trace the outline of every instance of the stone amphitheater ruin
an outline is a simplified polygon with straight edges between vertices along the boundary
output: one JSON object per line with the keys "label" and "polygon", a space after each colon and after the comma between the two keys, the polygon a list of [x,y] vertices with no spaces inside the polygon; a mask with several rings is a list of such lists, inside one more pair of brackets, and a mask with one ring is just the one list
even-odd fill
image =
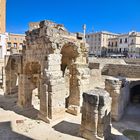
{"label": "stone amphitheater ruin", "polygon": [[80,135],[86,139],[93,140],[106,140],[113,139],[111,132],[111,120],[119,121],[125,113],[125,110],[130,102],[140,103],[140,67],[139,62],[132,63],[128,60],[123,60],[119,64],[119,60],[114,60],[111,62],[105,59],[95,59],[91,62],[88,62],[88,46],[83,39],[83,35],[79,33],[73,34],[68,32],[63,25],[45,20],[38,23],[39,26],[32,27],[26,34],[26,45],[24,46],[22,54],[14,54],[5,57],[5,74],[4,79],[5,83],[4,88],[5,92],[5,96],[7,96],[18,92],[18,99],[17,103],[20,108],[32,108],[32,91],[37,88],[38,92],[38,97],[40,101],[40,107],[38,115],[38,118],[48,123],[51,123],[55,120],[64,117],[66,112],[76,115],[82,113],[81,126],[79,132]]}

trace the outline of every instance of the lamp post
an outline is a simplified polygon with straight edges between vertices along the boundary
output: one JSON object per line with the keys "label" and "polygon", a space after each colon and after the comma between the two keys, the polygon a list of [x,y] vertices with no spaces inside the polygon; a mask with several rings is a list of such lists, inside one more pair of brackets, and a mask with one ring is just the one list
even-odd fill
{"label": "lamp post", "polygon": [[83,40],[86,42],[86,24],[83,25],[83,30],[84,36]]}

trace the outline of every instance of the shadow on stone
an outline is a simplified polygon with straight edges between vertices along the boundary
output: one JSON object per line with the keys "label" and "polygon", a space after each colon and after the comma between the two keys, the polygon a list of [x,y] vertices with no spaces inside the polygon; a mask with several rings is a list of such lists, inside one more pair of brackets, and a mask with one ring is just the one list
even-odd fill
{"label": "shadow on stone", "polygon": [[0,95],[0,108],[5,109],[3,110],[8,110],[16,112],[16,113],[32,119],[37,119],[38,111],[37,109],[33,108],[26,108],[28,109],[21,108],[17,106],[17,99],[16,95],[12,95],[4,96]]}
{"label": "shadow on stone", "polygon": [[80,124],[77,124],[65,121],[63,121],[57,124],[58,125],[53,126],[54,130],[55,130],[62,133],[70,135],[79,137],[79,134]]}
{"label": "shadow on stone", "polygon": [[17,133],[13,131],[12,130],[11,126],[11,122],[1,122],[0,125],[0,140],[33,140],[33,139],[23,135]]}
{"label": "shadow on stone", "polygon": [[112,134],[110,139],[108,140],[131,140],[129,139],[123,135],[116,135]]}

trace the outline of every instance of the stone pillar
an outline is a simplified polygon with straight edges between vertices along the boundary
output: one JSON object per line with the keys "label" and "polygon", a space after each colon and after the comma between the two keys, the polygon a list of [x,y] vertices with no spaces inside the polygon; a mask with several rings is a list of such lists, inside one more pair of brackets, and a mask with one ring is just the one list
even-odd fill
{"label": "stone pillar", "polygon": [[20,74],[19,79],[19,83],[18,98],[18,105],[23,108],[31,108],[32,107],[32,103],[31,105],[32,101],[32,88],[33,84],[32,86],[30,79],[30,76],[24,74]]}
{"label": "stone pillar", "polygon": [[111,116],[113,120],[117,121],[120,120],[120,119],[122,116],[124,112],[125,107],[127,104],[125,102],[127,98],[128,95],[129,97],[129,93],[127,96],[127,93],[122,92],[126,90],[124,90],[125,86],[125,80],[123,79],[113,78],[109,78],[105,80],[105,86],[106,92],[107,90],[112,98]]}
{"label": "stone pillar", "polygon": [[65,105],[66,91],[65,86],[64,79],[62,75],[61,66],[60,68],[61,60],[61,55],[59,54],[50,54],[47,59],[46,63],[46,67],[44,70],[42,78],[41,90],[40,97],[40,101],[41,103],[39,117],[40,118],[50,123],[52,121],[61,117],[64,117],[65,111]]}
{"label": "stone pillar", "polygon": [[83,64],[73,64],[70,69],[70,94],[68,102],[68,108],[67,112],[72,114],[74,115],[78,115],[80,112],[82,104],[82,93],[87,90],[89,89],[89,70],[87,65]]}
{"label": "stone pillar", "polygon": [[38,116],[38,118],[48,123],[50,123],[50,120],[48,116],[48,85],[44,84],[42,78],[40,81],[40,110]]}
{"label": "stone pillar", "polygon": [[[101,89],[96,89],[91,91],[83,93],[83,99],[82,114],[82,118],[80,131],[80,135],[84,138],[88,139],[89,140],[103,140],[109,138],[111,133],[111,122],[109,118],[109,121],[105,121],[109,115],[111,110],[111,101],[112,101],[109,95],[105,90]],[[106,131],[107,130],[109,131]],[[108,133],[105,133],[106,132]]]}
{"label": "stone pillar", "polygon": [[17,79],[18,79],[16,71],[9,69],[10,70],[5,70],[5,95],[8,95],[16,93],[18,90],[17,86],[16,85]]}

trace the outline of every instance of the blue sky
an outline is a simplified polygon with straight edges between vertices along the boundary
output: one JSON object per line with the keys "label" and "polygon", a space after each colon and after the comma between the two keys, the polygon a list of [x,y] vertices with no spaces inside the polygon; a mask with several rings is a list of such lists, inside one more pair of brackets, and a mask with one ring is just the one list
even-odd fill
{"label": "blue sky", "polygon": [[85,23],[87,26],[87,32],[91,32],[94,27],[94,31],[98,31],[105,30],[118,33],[124,33],[129,31],[132,30],[140,31],[140,0],[7,0],[7,32],[23,33],[28,30],[28,23],[33,21],[38,21],[46,19],[54,21],[59,23],[64,24],[67,29],[72,32],[78,32],[82,31],[82,25]]}

